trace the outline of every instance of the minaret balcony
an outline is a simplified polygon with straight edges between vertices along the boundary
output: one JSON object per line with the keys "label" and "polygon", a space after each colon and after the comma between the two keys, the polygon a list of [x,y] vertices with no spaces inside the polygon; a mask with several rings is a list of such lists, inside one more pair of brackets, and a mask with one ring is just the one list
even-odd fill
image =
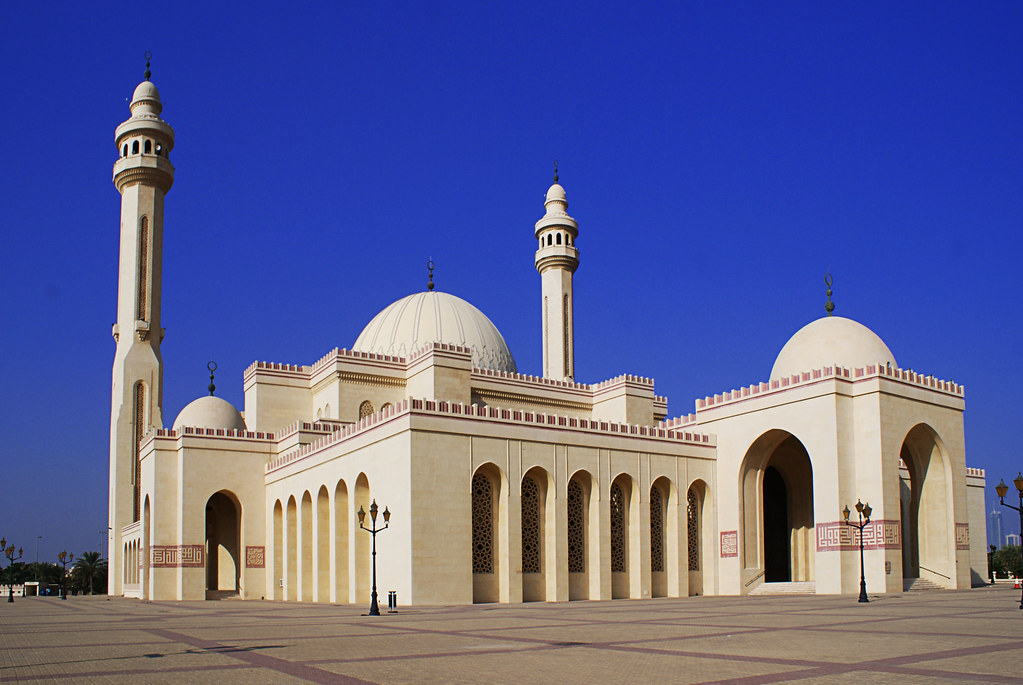
{"label": "minaret balcony", "polygon": [[578,266],[579,262],[578,251],[574,246],[554,245],[552,246],[546,246],[536,251],[535,256],[535,262],[537,270],[541,273],[551,268],[564,268],[574,272]]}
{"label": "minaret balcony", "polygon": [[165,192],[169,190],[173,183],[174,167],[169,160],[164,157],[151,154],[134,154],[127,157],[121,157],[115,162],[113,170],[113,181],[120,192],[126,185],[141,184],[154,185]]}

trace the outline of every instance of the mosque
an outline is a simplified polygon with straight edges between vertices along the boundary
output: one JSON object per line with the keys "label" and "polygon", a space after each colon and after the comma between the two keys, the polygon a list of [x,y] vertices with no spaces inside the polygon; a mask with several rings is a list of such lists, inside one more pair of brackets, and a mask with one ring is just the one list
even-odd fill
{"label": "mosque", "polygon": [[[830,594],[859,592],[861,537],[867,586],[874,592],[899,592],[911,588],[968,588],[986,578],[984,471],[965,466],[963,387],[901,367],[880,337],[858,322],[828,314],[797,331],[780,351],[768,380],[696,401],[693,413],[672,418],[652,379],[625,374],[592,384],[575,381],[573,275],[579,265],[579,229],[556,175],[534,233],[542,312],[543,375],[521,374],[500,332],[480,310],[455,295],[430,288],[393,302],[368,322],[349,349],[332,349],[315,362],[255,362],[244,371],[244,412],[211,393],[192,402],[164,427],[161,294],[164,200],[174,180],[174,130],[161,117],[163,106],[147,65],[145,80],[133,91],[129,118],[117,127],[113,181],[121,195],[118,291],[112,387],[109,495],[109,594],[155,600],[254,599],[367,604],[373,583],[373,538],[359,524],[375,502],[387,507],[375,578],[381,595],[393,589],[403,605],[761,594],[779,592]],[[862,500],[872,506],[862,533],[846,523],[842,507]]]}

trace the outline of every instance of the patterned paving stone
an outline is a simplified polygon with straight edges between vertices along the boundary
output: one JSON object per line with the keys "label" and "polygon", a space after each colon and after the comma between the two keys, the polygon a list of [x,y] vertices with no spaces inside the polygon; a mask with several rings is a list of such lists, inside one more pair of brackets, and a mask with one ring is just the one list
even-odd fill
{"label": "patterned paving stone", "polygon": [[958,592],[937,592],[874,596],[869,604],[858,604],[855,597],[705,597],[681,599],[455,607],[418,607],[378,618],[363,616],[366,607],[237,601],[158,603],[102,597],[34,598],[0,604],[0,683],[281,683],[549,683],[640,682],[740,684],[775,683],[1023,683],[1023,613],[1018,610],[1018,591],[1000,587]]}

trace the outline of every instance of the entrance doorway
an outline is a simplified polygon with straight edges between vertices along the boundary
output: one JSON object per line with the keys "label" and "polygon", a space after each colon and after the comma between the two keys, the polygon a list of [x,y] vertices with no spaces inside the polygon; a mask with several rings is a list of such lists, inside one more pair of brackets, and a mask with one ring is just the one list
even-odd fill
{"label": "entrance doorway", "polygon": [[205,551],[206,579],[206,599],[215,599],[238,594],[240,575],[240,508],[233,494],[222,491],[211,496],[206,505],[206,547]]}

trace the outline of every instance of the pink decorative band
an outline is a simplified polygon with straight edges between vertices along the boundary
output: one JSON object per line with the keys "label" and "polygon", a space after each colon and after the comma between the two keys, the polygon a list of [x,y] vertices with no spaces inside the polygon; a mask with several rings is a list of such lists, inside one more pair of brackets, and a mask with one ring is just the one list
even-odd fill
{"label": "pink decorative band", "polygon": [[[816,524],[817,551],[851,551],[859,549],[859,531],[854,527],[848,525],[841,521],[820,523]],[[884,549],[901,549],[901,526],[898,520],[882,520],[871,520],[863,531],[863,545],[865,550]]]}
{"label": "pink decorative band", "polygon": [[151,545],[151,568],[200,568],[205,565],[204,554],[204,545]]}

